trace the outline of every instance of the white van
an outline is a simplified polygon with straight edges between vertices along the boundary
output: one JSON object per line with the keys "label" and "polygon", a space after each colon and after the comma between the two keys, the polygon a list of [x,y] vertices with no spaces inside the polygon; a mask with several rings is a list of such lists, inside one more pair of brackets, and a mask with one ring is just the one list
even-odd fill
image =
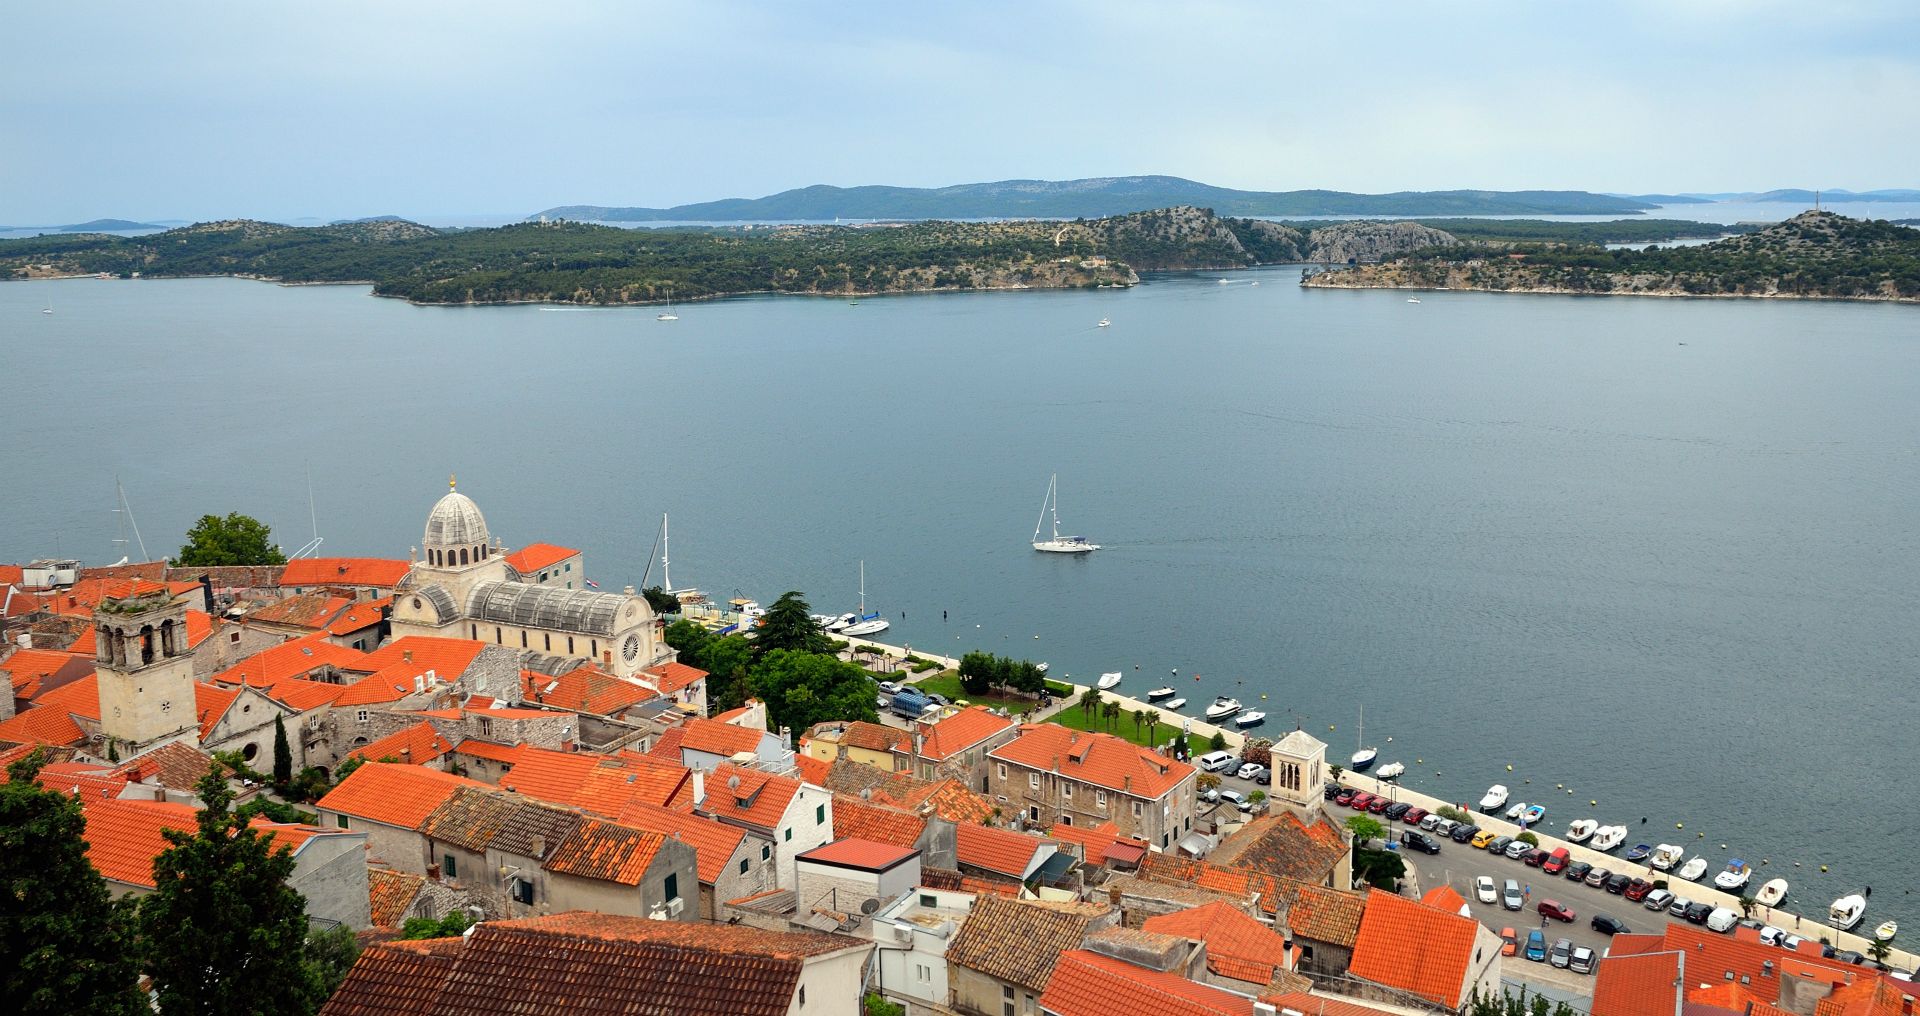
{"label": "white van", "polygon": [[1203,771],[1214,773],[1219,773],[1235,765],[1238,761],[1238,757],[1230,752],[1222,750],[1208,753],[1194,759],[1194,765]]}
{"label": "white van", "polygon": [[1717,907],[1710,914],[1706,923],[1710,930],[1723,933],[1730,932],[1735,926],[1740,916],[1739,912],[1725,907]]}

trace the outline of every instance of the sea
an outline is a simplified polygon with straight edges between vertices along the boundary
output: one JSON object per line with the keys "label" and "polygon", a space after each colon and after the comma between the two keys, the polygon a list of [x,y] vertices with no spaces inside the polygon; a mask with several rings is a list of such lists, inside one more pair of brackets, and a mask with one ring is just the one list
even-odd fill
{"label": "sea", "polygon": [[[977,648],[1048,663],[1057,677],[1123,670],[1130,695],[1170,683],[1197,708],[1225,693],[1269,714],[1263,733],[1307,729],[1342,759],[1364,740],[1408,767],[1405,783],[1468,802],[1496,781],[1547,807],[1550,829],[1582,816],[1630,826],[1630,842],[1676,842],[1720,865],[1737,856],[1789,881],[1803,914],[1871,885],[1870,919],[1920,923],[1912,888],[1920,757],[1912,750],[1920,634],[1920,308],[1868,303],[1436,293],[1301,289],[1297,267],[1152,275],[1132,290],[991,292],[849,299],[761,296],[685,304],[669,323],[654,308],[416,307],[352,286],[286,286],[232,279],[19,282],[0,285],[0,433],[6,434],[0,561],[69,554],[94,565],[173,553],[197,517],[239,511],[264,519],[287,548],[321,538],[321,555],[407,556],[453,474],[509,548],[542,540],[579,548],[600,589],[662,582],[656,535],[670,512],[673,584],[763,601],[799,589],[819,613],[855,610],[863,562],[866,604],[893,620],[886,640],[953,655]],[[1103,545],[1087,557],[1038,554],[1028,546],[1054,473],[1063,529]]]}

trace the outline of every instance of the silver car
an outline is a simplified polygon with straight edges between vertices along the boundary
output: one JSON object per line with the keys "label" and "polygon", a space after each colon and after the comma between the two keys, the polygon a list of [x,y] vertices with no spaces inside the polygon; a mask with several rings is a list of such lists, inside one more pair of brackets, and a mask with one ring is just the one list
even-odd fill
{"label": "silver car", "polygon": [[1571,971],[1575,973],[1586,974],[1593,973],[1596,963],[1596,958],[1594,953],[1590,948],[1582,946],[1574,949],[1569,964]]}
{"label": "silver car", "polygon": [[1573,947],[1571,941],[1565,937],[1556,941],[1549,952],[1549,961],[1551,966],[1564,969],[1569,968]]}
{"label": "silver car", "polygon": [[1419,822],[1419,828],[1423,831],[1434,831],[1443,819],[1439,816],[1434,814],[1429,814]]}
{"label": "silver car", "polygon": [[1520,885],[1516,880],[1510,878],[1505,880],[1501,895],[1501,903],[1504,908],[1511,911],[1521,911],[1525,904],[1525,896]]}

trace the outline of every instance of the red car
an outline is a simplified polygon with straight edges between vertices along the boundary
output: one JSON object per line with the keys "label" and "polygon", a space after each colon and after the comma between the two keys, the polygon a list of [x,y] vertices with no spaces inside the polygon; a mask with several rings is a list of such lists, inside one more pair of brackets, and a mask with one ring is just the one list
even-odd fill
{"label": "red car", "polygon": [[1357,811],[1365,811],[1374,799],[1374,795],[1364,792],[1355,793],[1348,806]]}
{"label": "red car", "polygon": [[1537,905],[1537,910],[1541,915],[1569,923],[1575,921],[1575,912],[1570,908],[1556,901],[1549,899],[1544,899]]}
{"label": "red car", "polygon": [[1642,901],[1652,889],[1653,882],[1640,878],[1634,878],[1629,882],[1624,891],[1625,898],[1634,901]]}
{"label": "red car", "polygon": [[1378,815],[1384,814],[1387,809],[1394,803],[1388,798],[1384,797],[1374,797],[1368,804],[1368,811],[1373,814]]}
{"label": "red car", "polygon": [[1341,790],[1333,800],[1338,805],[1345,806],[1350,805],[1357,792],[1349,788]]}
{"label": "red car", "polygon": [[1411,809],[1402,816],[1401,821],[1406,824],[1411,825],[1418,825],[1429,814],[1427,810],[1416,807]]}
{"label": "red car", "polygon": [[1536,867],[1543,867],[1545,860],[1550,856],[1547,850],[1539,849],[1533,849],[1524,854],[1522,860],[1526,865]]}
{"label": "red car", "polygon": [[1566,848],[1562,847],[1553,850],[1540,865],[1544,872],[1550,874],[1557,874],[1564,870],[1570,862],[1570,854]]}

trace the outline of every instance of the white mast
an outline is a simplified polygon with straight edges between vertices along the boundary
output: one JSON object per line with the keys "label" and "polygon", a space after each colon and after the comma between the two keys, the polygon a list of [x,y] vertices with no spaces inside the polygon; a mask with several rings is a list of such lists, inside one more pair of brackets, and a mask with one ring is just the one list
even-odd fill
{"label": "white mast", "polygon": [[864,595],[864,560],[860,560],[859,610],[859,614],[863,619],[865,614]]}
{"label": "white mast", "polygon": [[668,541],[668,514],[663,511],[663,516],[661,536],[662,540],[662,556],[664,588],[668,593],[673,591],[670,575],[670,563]]}
{"label": "white mast", "polygon": [[1050,479],[1050,490],[1052,506],[1052,534],[1055,541],[1059,541],[1057,499],[1057,474],[1051,474]]}
{"label": "white mast", "polygon": [[[116,490],[120,506],[114,510],[117,514],[123,514],[125,522],[130,525],[135,535],[135,539],[141,549],[142,561],[148,560],[148,553],[127,499],[120,479],[116,475]],[[125,543],[124,538],[114,542]]]}

